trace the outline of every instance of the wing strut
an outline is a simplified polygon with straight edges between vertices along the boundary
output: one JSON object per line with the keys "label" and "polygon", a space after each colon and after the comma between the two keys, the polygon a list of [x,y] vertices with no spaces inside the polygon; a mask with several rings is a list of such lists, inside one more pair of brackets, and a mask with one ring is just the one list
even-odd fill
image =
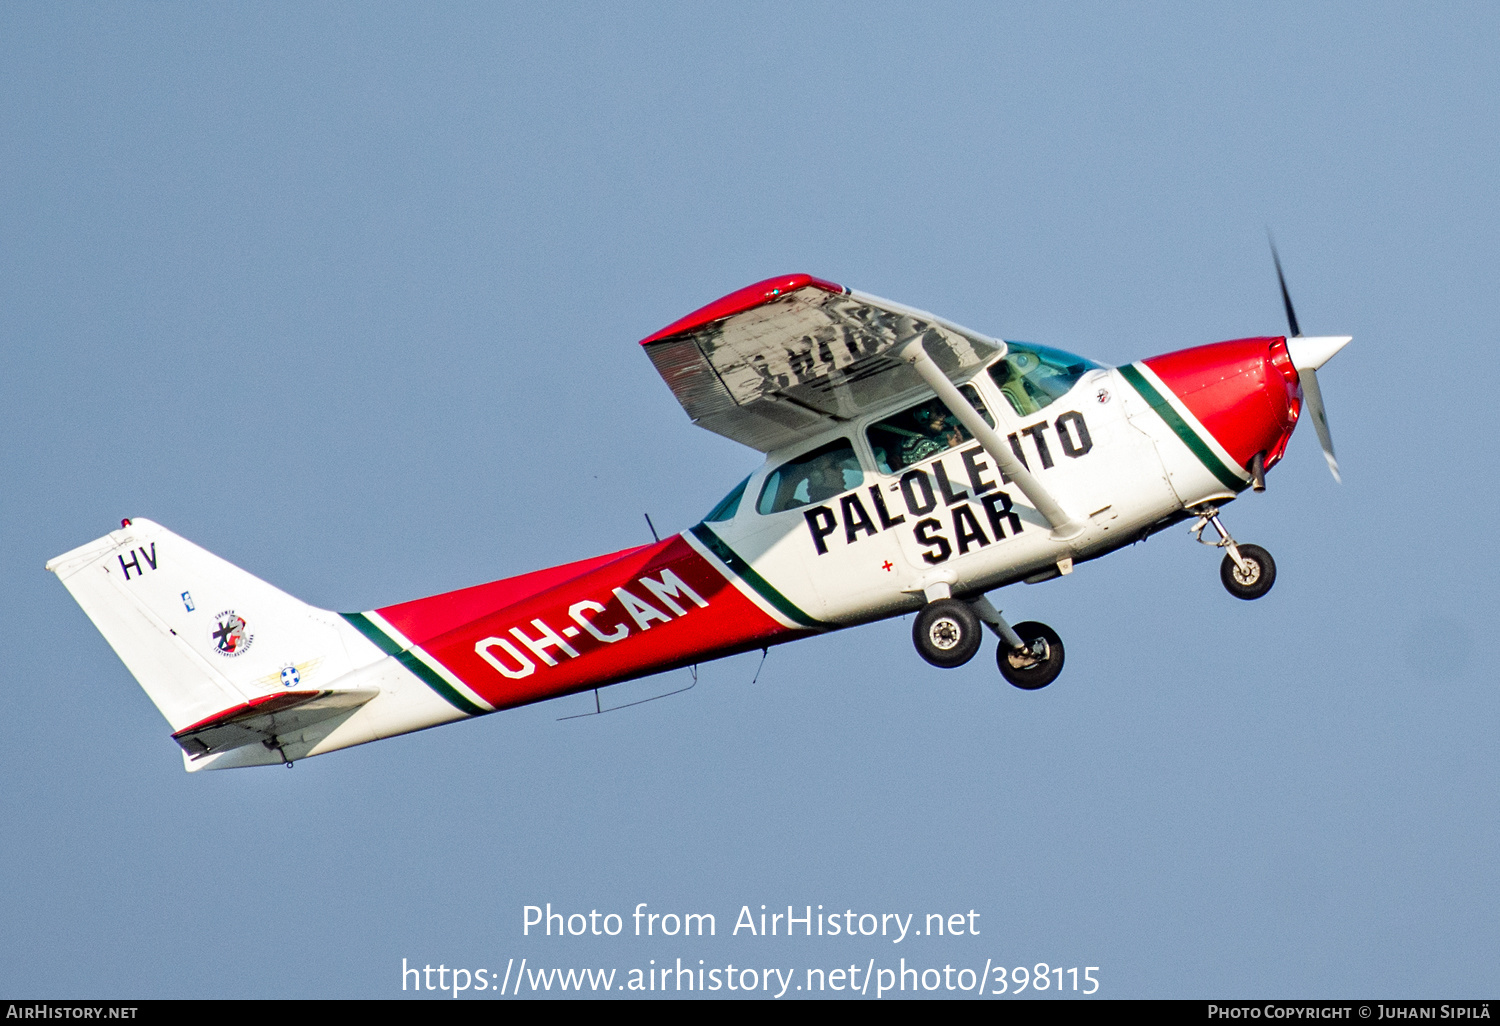
{"label": "wing strut", "polygon": [[1071,517],[1007,447],[1004,442],[962,395],[922,346],[921,339],[916,339],[901,349],[901,357],[909,362],[947,408],[969,431],[995,461],[1000,470],[1012,479],[1025,496],[1053,528],[1053,540],[1064,541],[1073,538],[1082,532],[1084,526]]}

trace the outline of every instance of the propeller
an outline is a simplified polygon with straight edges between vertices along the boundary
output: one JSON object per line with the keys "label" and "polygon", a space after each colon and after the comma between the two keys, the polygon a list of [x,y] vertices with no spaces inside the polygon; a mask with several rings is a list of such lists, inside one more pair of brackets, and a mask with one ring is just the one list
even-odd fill
{"label": "propeller", "polygon": [[1268,232],[1269,240],[1290,332],[1286,342],[1288,353],[1298,374],[1306,408],[1311,415],[1326,462],[1335,480],[1341,484],[1341,478],[1328,424],[1326,410],[1315,372],[1352,340],[1352,336],[1302,336],[1273,239]]}

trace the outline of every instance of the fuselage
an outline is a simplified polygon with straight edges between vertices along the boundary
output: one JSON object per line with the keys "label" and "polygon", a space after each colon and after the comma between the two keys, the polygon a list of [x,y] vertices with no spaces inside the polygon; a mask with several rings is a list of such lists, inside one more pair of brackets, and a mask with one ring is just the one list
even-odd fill
{"label": "fuselage", "polygon": [[1182,519],[1191,507],[1230,500],[1251,484],[1250,462],[1258,453],[1267,468],[1280,459],[1298,415],[1300,394],[1281,338],[1256,338],[1198,347],[1115,368],[1021,342],[959,383],[1033,474],[1086,527],[1062,542],[982,450],[951,421],[937,424],[930,398],[905,399],[776,452],[702,522],[670,539],[587,561],[348,617],[366,636],[388,650],[418,654],[407,662],[462,717],[547,699],[916,610],[936,584],[963,598],[1020,581],[1043,581]]}
{"label": "fuselage", "polygon": [[1215,508],[1255,484],[1280,460],[1306,401],[1331,468],[1336,467],[1313,373],[1348,337],[1250,338],[1187,349],[1114,368],[1044,346],[996,340],[926,313],[803,274],[765,280],[716,301],[641,342],[666,383],[696,424],[767,453],[765,461],[694,526],[664,541],[358,614],[316,609],[145,518],[126,518],[119,529],[48,562],[166,717],[190,770],[283,762],[919,610],[912,635],[922,657],[937,666],[960,666],[977,652],[983,623],[1000,637],[999,672],[1019,688],[1045,688],[1062,668],[1062,640],[1043,624],[1008,625],[984,594],[1019,581],[1042,583],[1196,513],[1219,531],[1228,554],[1220,577],[1238,598],[1259,598],[1275,579],[1269,553],[1233,542]]}

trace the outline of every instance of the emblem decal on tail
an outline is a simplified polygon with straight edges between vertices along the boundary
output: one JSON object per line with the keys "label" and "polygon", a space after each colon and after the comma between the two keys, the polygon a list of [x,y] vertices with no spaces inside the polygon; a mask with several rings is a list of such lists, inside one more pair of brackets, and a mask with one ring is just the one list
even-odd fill
{"label": "emblem decal on tail", "polygon": [[217,613],[215,618],[217,622],[216,628],[211,632],[218,654],[228,657],[236,657],[244,653],[253,644],[254,636],[248,632],[246,621],[231,609]]}
{"label": "emblem decal on tail", "polygon": [[251,682],[253,686],[260,688],[271,688],[278,687],[293,688],[302,684],[308,677],[312,676],[323,660],[322,656],[299,663],[285,663],[280,670],[261,677]]}

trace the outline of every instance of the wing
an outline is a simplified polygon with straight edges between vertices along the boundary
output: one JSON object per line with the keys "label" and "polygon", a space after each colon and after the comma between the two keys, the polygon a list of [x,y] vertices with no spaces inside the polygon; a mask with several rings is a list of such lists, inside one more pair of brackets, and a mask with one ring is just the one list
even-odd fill
{"label": "wing", "polygon": [[960,377],[1005,350],[1005,343],[916,310],[800,273],[769,279],[725,296],[641,341],[648,355],[694,423],[765,453],[795,443],[902,395],[923,391],[924,383],[896,353],[907,342],[920,337],[928,353],[950,378]]}

